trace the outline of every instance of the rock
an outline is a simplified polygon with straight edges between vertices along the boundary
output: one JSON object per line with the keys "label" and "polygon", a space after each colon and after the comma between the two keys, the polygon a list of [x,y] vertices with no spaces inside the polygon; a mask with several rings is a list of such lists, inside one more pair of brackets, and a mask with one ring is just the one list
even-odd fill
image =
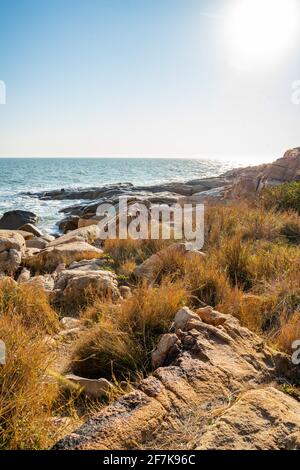
{"label": "rock", "polygon": [[25,268],[23,268],[19,276],[18,277],[17,281],[20,285],[21,284],[25,283],[30,280],[31,276],[31,274],[29,270]]}
{"label": "rock", "polygon": [[140,265],[135,268],[133,273],[137,278],[142,279],[146,279],[150,281],[154,280],[156,275],[156,269],[160,262],[160,257],[156,254],[154,254]]}
{"label": "rock", "polygon": [[89,226],[91,227],[86,227],[74,230],[60,237],[49,243],[49,247],[55,247],[59,245],[63,245],[64,244],[78,242],[76,241],[92,244],[99,238],[100,234],[100,229],[96,226]]}
{"label": "rock", "polygon": [[24,254],[26,246],[25,245],[25,240],[22,235],[14,231],[8,230],[0,230],[0,253],[11,249],[14,249],[18,251],[22,254]]}
{"label": "rock", "polygon": [[107,398],[112,392],[114,388],[112,384],[107,380],[103,378],[97,379],[90,379],[84,378],[71,374],[66,376],[67,380],[81,387],[87,395],[91,396],[94,398]]}
{"label": "rock", "polygon": [[167,334],[163,335],[158,344],[156,348],[152,354],[152,365],[153,369],[156,369],[164,365],[165,362],[169,353],[173,347],[178,341],[178,339],[177,335],[173,334]]}
{"label": "rock", "polygon": [[202,320],[204,322],[214,326],[219,326],[224,324],[227,319],[229,318],[228,316],[216,311],[212,308],[212,307],[208,306],[207,307],[198,309],[196,313],[197,313]]}
{"label": "rock", "polygon": [[26,241],[26,247],[29,248],[35,248],[40,250],[45,249],[48,245],[49,244],[47,241],[40,237],[35,237],[31,239]]}
{"label": "rock", "polygon": [[253,167],[244,168],[236,172],[231,191],[229,191],[226,197],[235,199],[245,197],[254,197],[256,193],[266,187],[281,184],[287,182],[296,181],[300,181],[300,148],[296,148],[286,152],[283,157],[270,164]]}
{"label": "rock", "polygon": [[65,234],[70,231],[72,231],[78,229],[78,225],[79,217],[74,215],[69,215],[58,223],[58,227],[61,232]]}
{"label": "rock", "polygon": [[37,248],[30,248],[26,247],[26,249],[23,261],[25,265],[26,264],[26,259],[31,260],[29,259],[35,256],[39,253],[41,252],[41,250]]}
{"label": "rock", "polygon": [[74,261],[79,261],[85,259],[101,258],[103,251],[94,247],[86,242],[78,241],[80,242],[73,242],[62,244],[55,246],[49,246],[44,250],[31,257],[26,257],[26,265],[33,268],[33,269],[54,270],[58,265],[63,263],[67,265],[71,264]]}
{"label": "rock", "polygon": [[120,286],[119,289],[121,295],[123,299],[131,298],[132,294],[130,287],[126,286]]}
{"label": "rock", "polygon": [[6,212],[0,220],[0,229],[9,230],[17,230],[26,224],[30,224],[34,225],[38,222],[38,217],[34,213],[26,211],[18,210],[13,210],[15,211]]}
{"label": "rock", "polygon": [[271,382],[275,387],[283,382],[283,362],[290,377],[293,373],[299,380],[300,372],[298,366],[293,366],[289,356],[277,352],[266,346],[263,340],[246,328],[242,327],[236,319],[228,315],[228,320],[224,324],[217,327],[201,322],[198,315],[187,308],[177,318],[188,317],[192,321],[197,321],[197,330],[178,331],[178,341],[173,347],[178,349],[175,359],[166,367],[159,367],[152,375],[141,381],[138,388],[92,416],[77,430],[57,443],[54,449],[77,450],[112,450],[143,447],[147,435],[147,446],[152,445],[154,449],[162,442],[171,442],[175,449],[185,445],[183,429],[188,428],[187,439],[190,444],[191,429],[195,429],[196,445],[201,449],[286,449],[299,448],[299,435],[300,403],[269,386]]}
{"label": "rock", "polygon": [[101,197],[110,197],[113,195],[120,195],[124,193],[124,191],[128,190],[133,186],[129,183],[120,183],[116,184],[100,187],[64,189],[49,191],[38,193],[26,193],[29,195],[38,197],[43,200],[93,200],[98,199]]}
{"label": "rock", "polygon": [[60,324],[65,330],[69,330],[80,327],[82,323],[81,322],[79,319],[77,319],[70,317],[65,317],[60,320]]}
{"label": "rock", "polygon": [[103,270],[95,271],[82,271],[78,269],[71,270],[66,270],[61,273],[55,283],[55,288],[56,296],[55,303],[62,304],[73,306],[80,305],[88,292],[104,297],[110,297],[113,299],[119,299],[120,297],[116,275],[112,272]]}
{"label": "rock", "polygon": [[196,193],[191,196],[184,197],[179,200],[180,205],[187,204],[203,204],[216,203],[218,200],[223,199],[225,192],[231,189],[231,185],[225,185],[227,186],[222,186],[217,188],[199,192],[200,193]]}
{"label": "rock", "polygon": [[67,268],[70,270],[77,269],[75,270],[86,271],[97,271],[102,270],[107,267],[111,266],[112,261],[110,259],[104,258],[98,258],[100,259],[84,260],[77,262],[76,261],[70,264],[71,265]]}
{"label": "rock", "polygon": [[99,217],[94,217],[90,218],[79,218],[78,224],[78,228],[88,227],[92,225],[96,225],[99,223],[100,219]]}
{"label": "rock", "polygon": [[174,322],[174,323],[176,330],[185,330],[187,324],[190,320],[194,319],[199,322],[199,316],[188,308],[189,307],[184,307],[178,311],[175,317]]}
{"label": "rock", "polygon": [[43,232],[33,225],[33,224],[28,223],[23,225],[19,228],[19,230],[33,234],[36,237],[43,237]]}
{"label": "rock", "polygon": [[45,291],[43,292],[49,293],[53,291],[54,287],[54,279],[49,275],[41,275],[30,278],[25,284],[34,287],[35,289],[39,289]]}
{"label": "rock", "polygon": [[53,274],[53,275],[57,277],[58,276],[64,271],[66,270],[66,265],[63,263],[62,263],[58,265],[55,270]]}
{"label": "rock", "polygon": [[24,238],[20,234],[13,231],[7,230],[0,230],[0,272],[2,272],[9,275],[13,275],[20,265],[26,248]]}
{"label": "rock", "polygon": [[34,238],[34,235],[28,232],[26,232],[22,230],[15,230],[12,232],[17,233],[23,237],[25,241],[28,241]]}
{"label": "rock", "polygon": [[11,276],[12,276],[19,267],[21,263],[22,259],[21,254],[20,252],[14,249],[9,249],[11,250],[1,252],[0,255],[0,268],[1,272],[5,273]]}
{"label": "rock", "polygon": [[300,437],[299,433],[300,425],[300,403],[271,386],[263,389],[246,392],[234,405],[224,412],[220,418],[218,418],[200,438],[200,444],[197,450],[274,450],[282,449],[291,450],[300,450]]}
{"label": "rock", "polygon": [[43,234],[42,239],[48,242],[48,243],[54,241],[56,238],[54,236],[47,234]]}
{"label": "rock", "polygon": [[66,329],[61,331],[56,335],[55,335],[54,339],[60,341],[72,341],[78,338],[80,333],[81,333],[81,328],[79,327],[74,327],[76,328]]}

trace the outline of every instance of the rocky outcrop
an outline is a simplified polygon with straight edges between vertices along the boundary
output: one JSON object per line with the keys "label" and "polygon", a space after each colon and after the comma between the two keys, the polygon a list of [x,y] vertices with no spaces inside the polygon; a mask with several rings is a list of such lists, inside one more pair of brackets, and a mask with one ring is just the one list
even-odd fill
{"label": "rocky outcrop", "polygon": [[30,224],[34,225],[38,222],[38,217],[34,213],[27,211],[17,210],[13,210],[15,211],[10,211],[5,213],[0,220],[0,229],[9,230],[17,230],[26,224]]}
{"label": "rocky outcrop", "polygon": [[176,314],[175,323],[176,332],[163,337],[152,357],[154,367],[160,365],[153,374],[141,382],[138,388],[91,418],[82,426],[57,444],[55,449],[103,449],[110,450],[143,448],[154,442],[157,446],[171,437],[173,449],[182,444],[182,434],[176,439],[176,429],[183,429],[191,424],[194,417],[197,428],[197,440],[195,447],[202,449],[300,449],[299,433],[300,419],[300,403],[286,395],[278,389],[285,377],[299,379],[300,373],[299,368],[291,365],[290,358],[267,347],[261,338],[240,325],[234,317],[210,310],[197,313],[185,308]]}
{"label": "rocky outcrop", "polygon": [[259,191],[266,187],[277,185],[288,182],[295,181],[300,181],[300,148],[296,148],[286,152],[283,157],[270,164],[247,168],[240,170],[235,174],[232,187],[227,196],[235,198],[254,195]]}

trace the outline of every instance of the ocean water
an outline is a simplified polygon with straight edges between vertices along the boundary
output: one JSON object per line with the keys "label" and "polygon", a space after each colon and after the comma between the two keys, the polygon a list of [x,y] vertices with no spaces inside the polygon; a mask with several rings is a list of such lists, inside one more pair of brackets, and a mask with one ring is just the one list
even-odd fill
{"label": "ocean water", "polygon": [[55,189],[100,186],[111,183],[128,182],[138,185],[147,185],[175,181],[186,181],[205,177],[216,176],[228,170],[238,166],[237,163],[215,160],[179,159],[121,158],[0,158],[0,216],[7,211],[19,209],[32,211],[39,216],[39,226],[49,232],[56,231],[56,222],[64,217],[58,212],[62,208],[81,201],[41,201],[37,198],[24,195],[25,191],[35,192]]}

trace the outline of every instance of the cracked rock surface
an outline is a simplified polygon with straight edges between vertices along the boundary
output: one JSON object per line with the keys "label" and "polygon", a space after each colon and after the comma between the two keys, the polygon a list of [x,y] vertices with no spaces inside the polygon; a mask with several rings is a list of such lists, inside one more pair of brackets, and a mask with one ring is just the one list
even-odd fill
{"label": "cracked rock surface", "polygon": [[[159,432],[159,438],[162,442],[171,428],[187,426],[193,413],[197,414],[198,423],[197,438],[194,448],[205,449],[277,449],[285,448],[300,449],[300,403],[280,391],[279,387],[283,377],[291,379],[299,378],[299,368],[291,364],[290,358],[267,347],[261,338],[240,325],[236,319],[229,315],[222,315],[222,323],[215,326],[209,322],[216,323],[217,313],[204,315],[200,310],[201,317],[195,313],[187,312],[192,317],[184,325],[184,330],[176,329],[177,341],[166,341],[170,336],[163,341],[163,364],[150,376],[142,381],[136,390],[126,395],[91,418],[82,426],[73,433],[56,444],[55,449],[137,449],[145,447],[151,441],[155,441]],[[170,350],[166,352],[166,343],[170,343]],[[173,442],[174,448],[181,443]]]}

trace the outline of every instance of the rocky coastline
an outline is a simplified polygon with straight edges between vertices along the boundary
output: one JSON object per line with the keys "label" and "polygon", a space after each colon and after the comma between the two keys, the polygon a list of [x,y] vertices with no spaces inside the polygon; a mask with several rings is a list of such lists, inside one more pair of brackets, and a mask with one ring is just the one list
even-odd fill
{"label": "rocky coastline", "polygon": [[[47,334],[43,340],[58,356],[56,376],[63,377],[65,387],[79,387],[80,391],[93,400],[112,400],[112,404],[89,416],[84,424],[69,431],[67,436],[59,440],[54,449],[125,449],[157,447],[158,438],[168,440],[172,428],[176,445],[180,442],[179,428],[188,424],[191,415],[201,429],[193,446],[198,449],[300,449],[300,402],[282,391],[282,383],[299,383],[300,369],[292,364],[289,355],[275,350],[231,313],[218,311],[215,307],[218,301],[209,291],[216,285],[220,292],[226,287],[230,294],[251,303],[257,301],[258,293],[249,294],[249,288],[245,283],[230,285],[230,280],[221,271],[210,273],[207,290],[199,292],[200,286],[190,292],[191,304],[183,306],[181,297],[170,310],[167,303],[163,307],[168,313],[169,326],[159,338],[155,348],[147,352],[147,360],[152,374],[135,384],[130,392],[122,381],[117,393],[113,372],[94,377],[93,373],[80,374],[80,363],[70,359],[72,349],[79,339],[95,329],[105,343],[105,332],[99,331],[90,318],[81,318],[81,311],[88,294],[99,302],[100,316],[108,309],[107,329],[114,334],[115,309],[130,308],[125,304],[137,296],[137,304],[132,304],[134,326],[138,322],[136,313],[141,303],[139,290],[150,289],[150,295],[157,295],[157,289],[164,289],[164,281],[172,291],[167,300],[172,303],[181,286],[168,277],[181,266],[180,279],[194,269],[204,277],[209,255],[204,251],[187,251],[184,241],[145,250],[146,257],[137,256],[138,264],[132,267],[132,260],[124,257],[122,266],[114,252],[114,245],[109,251],[101,239],[96,212],[99,203],[108,202],[117,205],[119,196],[127,196],[130,203],[143,202],[148,204],[203,203],[216,207],[254,198],[262,189],[288,182],[300,181],[300,147],[289,151],[274,163],[230,171],[218,177],[146,187],[123,183],[96,188],[48,191],[29,195],[45,200],[81,200],[82,204],[66,207],[61,211],[65,217],[59,223],[60,235],[55,237],[39,230],[37,216],[30,212],[15,210],[4,214],[0,220],[0,279],[5,289],[31,289],[45,296],[58,320],[53,332]],[[288,243],[292,240],[292,259],[296,259],[294,233],[286,232]],[[243,283],[245,274],[240,264],[234,260]],[[289,231],[296,222],[296,215],[289,215]],[[212,303],[204,302],[200,294],[207,295]],[[127,339],[135,328],[130,326],[129,332],[122,334]],[[157,267],[167,278],[158,277]],[[130,275],[123,273],[130,263]],[[151,299],[145,309],[152,309]],[[127,250],[137,249],[128,244]],[[234,303],[234,297],[230,297],[230,305]],[[121,345],[124,338],[117,337]],[[188,287],[194,282],[189,278]],[[68,359],[71,365],[64,367]],[[237,282],[235,271],[233,282]],[[212,249],[212,257],[217,255]]]}

